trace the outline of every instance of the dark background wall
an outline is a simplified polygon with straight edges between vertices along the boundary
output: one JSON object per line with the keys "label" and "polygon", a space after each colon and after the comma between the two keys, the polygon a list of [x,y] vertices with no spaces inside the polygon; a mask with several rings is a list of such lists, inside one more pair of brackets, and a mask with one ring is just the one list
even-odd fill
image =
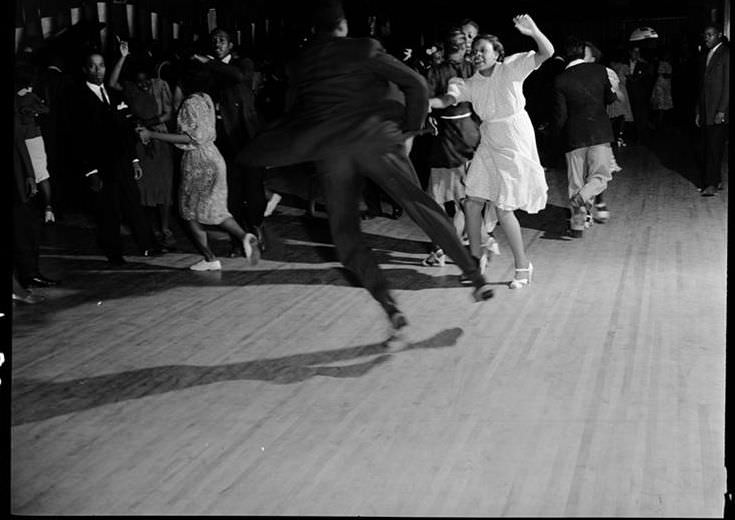
{"label": "dark background wall", "polygon": [[[516,0],[512,2],[460,2],[444,0],[343,0],[353,35],[366,35],[368,16],[377,16],[379,26],[388,19],[391,31],[388,38],[393,46],[419,47],[437,40],[446,29],[466,16],[475,19],[484,31],[496,33],[512,51],[528,46],[529,42],[514,31],[511,20],[514,14],[528,12],[554,41],[559,41],[566,35],[572,33],[603,46],[626,41],[632,30],[639,25],[650,25],[660,34],[659,45],[677,45],[681,42],[697,40],[704,24],[712,20],[723,22],[726,0],[685,0],[680,2],[661,0],[628,0],[580,1]],[[179,42],[190,42],[207,31],[207,15],[210,9],[216,9],[218,25],[240,33],[240,42],[254,53],[286,53],[308,33],[311,0],[109,0],[105,2],[86,0],[15,0],[12,18],[17,28],[22,28],[23,42],[44,40],[41,19],[46,18],[55,34],[71,25],[71,10],[78,9],[85,23],[98,22],[99,4],[105,5],[108,39],[113,33],[128,38],[127,5],[135,8],[134,25],[135,38],[144,43],[156,39],[156,44],[165,50],[177,43],[173,36],[173,22],[179,23]],[[151,13],[158,13],[158,34],[154,36],[151,26]]]}

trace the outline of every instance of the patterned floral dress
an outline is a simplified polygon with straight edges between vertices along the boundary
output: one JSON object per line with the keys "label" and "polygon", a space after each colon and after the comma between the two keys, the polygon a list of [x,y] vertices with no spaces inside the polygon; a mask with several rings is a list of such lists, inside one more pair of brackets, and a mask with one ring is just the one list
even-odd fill
{"label": "patterned floral dress", "polygon": [[529,213],[537,213],[546,206],[548,187],[537,149],[533,125],[525,109],[525,98],[522,90],[523,82],[536,67],[534,51],[510,55],[495,66],[492,75],[487,78],[478,72],[466,80],[453,79],[447,92],[454,96],[458,103],[469,101],[482,121],[480,128],[480,142],[469,169],[466,180],[466,196],[489,200],[502,210],[522,209]]}
{"label": "patterned floral dress", "polygon": [[184,220],[194,220],[202,224],[218,225],[231,216],[227,209],[226,165],[224,159],[214,143],[216,137],[215,124],[215,109],[211,97],[204,93],[194,93],[184,100],[180,109],[177,120],[178,133],[188,135],[194,142],[190,144],[177,144],[176,146],[184,151],[181,161],[181,183],[179,192],[180,214]]}

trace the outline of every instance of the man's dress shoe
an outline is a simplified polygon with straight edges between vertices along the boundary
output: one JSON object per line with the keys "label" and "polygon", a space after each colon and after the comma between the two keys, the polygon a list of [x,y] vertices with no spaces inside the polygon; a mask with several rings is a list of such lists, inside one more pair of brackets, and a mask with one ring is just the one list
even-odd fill
{"label": "man's dress shoe", "polygon": [[153,248],[144,250],[142,256],[147,257],[156,257],[161,256],[167,253],[167,249],[159,247],[155,247]]}
{"label": "man's dress shoe", "polygon": [[30,287],[37,287],[41,288],[52,287],[59,285],[59,281],[49,279],[41,275],[39,275],[30,279],[27,285]]}

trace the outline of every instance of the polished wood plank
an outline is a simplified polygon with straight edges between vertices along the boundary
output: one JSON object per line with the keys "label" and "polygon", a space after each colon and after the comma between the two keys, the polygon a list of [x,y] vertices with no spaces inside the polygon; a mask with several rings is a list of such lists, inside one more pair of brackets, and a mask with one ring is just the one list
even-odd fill
{"label": "polished wood plank", "polygon": [[[193,273],[186,269],[198,256],[181,236],[181,251],[158,258],[130,257],[131,265],[112,269],[89,243],[90,231],[74,223],[46,230],[41,262],[47,274],[64,278],[62,287],[45,290],[46,304],[13,308],[12,511],[18,514],[177,514],[459,516],[721,516],[725,486],[724,445],[725,284],[728,189],[711,199],[701,198],[686,177],[692,177],[683,135],[673,134],[650,151],[636,146],[623,149],[617,158],[624,168],[611,183],[606,199],[614,215],[607,225],[593,225],[579,241],[558,235],[566,188],[563,171],[549,170],[550,206],[539,216],[521,215],[524,239],[537,272],[532,286],[516,292],[503,286],[513,275],[512,257],[501,229],[497,234],[503,253],[490,264],[488,278],[497,285],[496,298],[478,305],[457,282],[458,267],[430,268],[420,266],[427,240],[409,219],[364,221],[367,242],[375,250],[410,321],[411,346],[390,354],[382,346],[388,323],[366,291],[354,285],[339,267],[324,219],[308,220],[300,208],[284,206],[269,222],[275,245],[258,266],[224,257],[222,273]],[[224,255],[228,243],[215,233],[214,249]]]}

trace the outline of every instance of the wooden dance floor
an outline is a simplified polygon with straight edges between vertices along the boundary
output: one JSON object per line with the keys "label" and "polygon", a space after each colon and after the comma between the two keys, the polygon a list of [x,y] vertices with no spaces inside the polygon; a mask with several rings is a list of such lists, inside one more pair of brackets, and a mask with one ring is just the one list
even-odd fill
{"label": "wooden dance floor", "polygon": [[281,206],[268,225],[280,241],[256,267],[226,256],[227,241],[214,242],[224,264],[222,273],[194,273],[186,268],[199,259],[182,235],[180,252],[153,259],[128,255],[129,266],[111,268],[92,244],[92,231],[77,223],[46,229],[41,261],[45,275],[64,279],[61,287],[44,290],[47,303],[14,307],[12,406],[12,512],[26,515],[147,514],[511,516],[722,516],[725,487],[724,418],[727,186],[714,198],[701,198],[690,181],[693,166],[680,155],[684,140],[664,139],[652,150],[630,146],[617,155],[623,169],[607,190],[612,221],[593,225],[581,240],[566,239],[557,232],[564,225],[565,173],[549,170],[550,204],[541,215],[521,217],[525,242],[536,271],[532,286],[515,292],[505,285],[512,277],[512,258],[502,229],[497,232],[502,254],[490,264],[488,278],[497,285],[495,299],[480,304],[472,302],[470,289],[458,285],[458,267],[421,267],[427,240],[405,215],[398,221],[382,218],[364,222],[364,231],[396,289],[397,300],[411,322],[411,344],[404,350],[388,354],[381,345],[389,329],[378,305],[339,268],[324,219],[308,219],[301,208]]}

